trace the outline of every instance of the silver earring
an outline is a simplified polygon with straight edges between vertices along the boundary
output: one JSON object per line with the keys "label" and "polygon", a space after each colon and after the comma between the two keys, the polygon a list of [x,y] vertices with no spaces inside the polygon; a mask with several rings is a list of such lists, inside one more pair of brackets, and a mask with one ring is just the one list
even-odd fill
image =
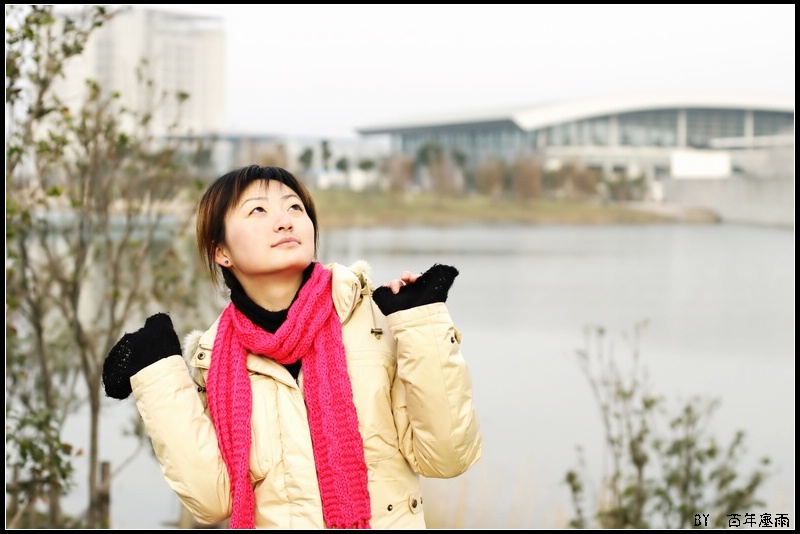
{"label": "silver earring", "polygon": [[225,263],[226,266],[227,264],[228,266],[229,262],[227,259],[224,263]]}

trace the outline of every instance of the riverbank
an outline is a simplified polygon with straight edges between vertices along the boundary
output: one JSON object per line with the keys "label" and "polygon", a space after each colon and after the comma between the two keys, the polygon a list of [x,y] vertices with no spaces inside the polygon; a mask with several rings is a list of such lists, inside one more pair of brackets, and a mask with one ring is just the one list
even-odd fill
{"label": "riverbank", "polygon": [[720,218],[710,210],[654,203],[602,203],[586,201],[575,201],[494,199],[484,196],[437,196],[426,193],[419,193],[402,195],[379,192],[359,192],[339,190],[317,190],[313,192],[321,226],[325,228],[338,228],[352,226],[398,225],[456,225],[466,223],[500,224],[505,223],[532,224],[600,224],[613,225],[671,223],[694,224],[717,224]]}

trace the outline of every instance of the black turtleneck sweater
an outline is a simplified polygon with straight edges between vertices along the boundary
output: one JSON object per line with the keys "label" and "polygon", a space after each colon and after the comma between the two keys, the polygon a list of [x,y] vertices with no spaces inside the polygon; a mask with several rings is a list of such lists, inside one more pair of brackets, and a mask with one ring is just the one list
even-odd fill
{"label": "black turtleneck sweater", "polygon": [[[254,302],[244,291],[242,287],[233,276],[225,277],[225,278],[231,290],[231,300],[239,311],[240,311],[255,324],[266,331],[274,334],[277,330],[287,319],[289,308],[279,311],[270,311],[263,308]],[[294,297],[289,307],[294,303],[300,290],[310,277],[314,267],[315,263],[313,262],[304,270],[301,285]],[[301,359],[293,363],[284,365],[296,381],[298,378],[301,366]]]}

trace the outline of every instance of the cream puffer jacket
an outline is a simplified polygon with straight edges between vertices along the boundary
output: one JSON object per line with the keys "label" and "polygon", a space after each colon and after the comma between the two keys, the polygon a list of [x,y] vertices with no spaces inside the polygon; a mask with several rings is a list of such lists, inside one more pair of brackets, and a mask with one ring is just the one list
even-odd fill
{"label": "cream puffer jacket", "polygon": [[[419,476],[443,478],[456,477],[469,469],[481,456],[482,440],[472,397],[471,381],[460,347],[461,338],[444,303],[430,304],[384,316],[370,298],[374,287],[368,277],[369,265],[362,261],[348,267],[333,263],[325,266],[331,270],[335,305],[343,325],[343,340],[368,470],[372,528],[425,528],[423,497],[420,492]],[[211,524],[226,520],[232,511],[229,481],[202,390],[211,361],[217,322],[206,331],[193,333],[184,341],[184,357],[177,355],[160,360],[137,373],[131,380],[136,403],[167,483],[198,521]],[[302,387],[302,371],[297,382],[283,366],[268,358],[249,354],[247,360],[253,395],[250,475],[255,494],[257,528],[303,529],[325,528]]]}

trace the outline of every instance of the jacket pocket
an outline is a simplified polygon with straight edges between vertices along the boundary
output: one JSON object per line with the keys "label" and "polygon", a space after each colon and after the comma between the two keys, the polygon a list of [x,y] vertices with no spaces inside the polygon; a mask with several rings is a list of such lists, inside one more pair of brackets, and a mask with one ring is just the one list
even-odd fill
{"label": "jacket pocket", "polygon": [[251,374],[252,407],[251,428],[251,440],[250,473],[253,481],[263,480],[271,470],[279,447],[278,441],[280,434],[277,394],[278,386],[271,378],[256,374]]}
{"label": "jacket pocket", "polygon": [[359,423],[359,429],[364,443],[365,457],[368,463],[390,457],[398,451],[398,437],[392,413],[391,386],[395,368],[395,362],[391,357],[376,351],[349,357],[348,366]]}

